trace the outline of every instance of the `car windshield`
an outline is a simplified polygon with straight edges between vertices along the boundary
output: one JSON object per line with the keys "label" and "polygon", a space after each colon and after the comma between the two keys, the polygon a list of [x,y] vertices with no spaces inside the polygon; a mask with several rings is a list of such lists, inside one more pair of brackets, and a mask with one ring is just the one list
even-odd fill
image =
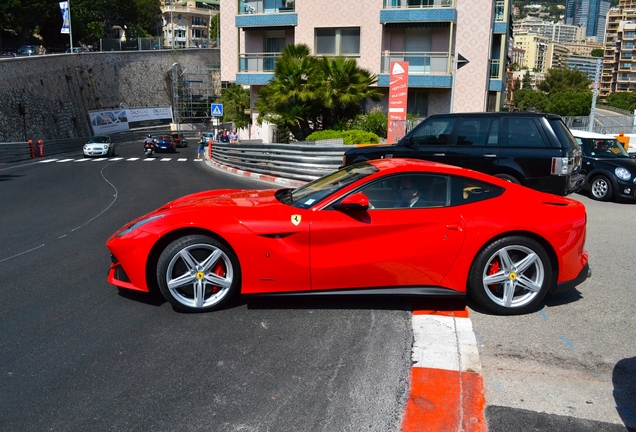
{"label": "car windshield", "polygon": [[341,189],[361,179],[379,171],[376,167],[365,162],[347,167],[315,180],[303,186],[293,190],[289,189],[284,189],[277,192],[277,197],[281,202],[301,208],[309,208],[327,197],[336,191]]}
{"label": "car windshield", "polygon": [[102,136],[93,136],[95,137],[91,137],[88,142],[91,143],[108,143],[109,141],[108,137]]}
{"label": "car windshield", "polygon": [[582,146],[583,154],[587,156],[601,158],[630,158],[630,157],[626,150],[616,139],[610,138],[587,138],[582,140]]}

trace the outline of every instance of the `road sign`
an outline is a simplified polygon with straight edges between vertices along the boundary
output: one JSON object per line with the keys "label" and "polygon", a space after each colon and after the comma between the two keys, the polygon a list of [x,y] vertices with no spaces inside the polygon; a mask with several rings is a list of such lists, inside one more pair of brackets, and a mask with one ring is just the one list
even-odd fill
{"label": "road sign", "polygon": [[211,104],[211,116],[214,117],[218,117],[223,116],[223,105],[221,104]]}

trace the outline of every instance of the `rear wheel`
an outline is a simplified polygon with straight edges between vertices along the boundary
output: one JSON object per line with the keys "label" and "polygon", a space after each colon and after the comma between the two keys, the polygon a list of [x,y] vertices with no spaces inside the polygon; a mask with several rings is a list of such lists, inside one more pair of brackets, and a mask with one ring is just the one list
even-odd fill
{"label": "rear wheel", "polygon": [[590,183],[589,192],[591,198],[600,201],[607,201],[611,199],[612,195],[612,186],[610,181],[606,176],[600,175],[592,179]]}
{"label": "rear wheel", "polygon": [[162,294],[177,310],[200,312],[213,310],[221,308],[240,288],[240,272],[237,259],[233,252],[223,244],[215,239],[202,235],[189,235],[175,240],[166,247],[160,256],[157,267],[157,281]]}
{"label": "rear wheel", "polygon": [[497,314],[506,315],[523,314],[534,310],[545,296],[553,280],[551,263],[545,250],[539,243],[532,239],[519,236],[514,236],[501,239],[492,243],[479,253],[472,266],[469,275],[469,293],[478,303],[489,311]]}
{"label": "rear wheel", "polygon": [[520,184],[519,180],[513,176],[508,174],[496,174],[495,177],[511,182],[511,183]]}

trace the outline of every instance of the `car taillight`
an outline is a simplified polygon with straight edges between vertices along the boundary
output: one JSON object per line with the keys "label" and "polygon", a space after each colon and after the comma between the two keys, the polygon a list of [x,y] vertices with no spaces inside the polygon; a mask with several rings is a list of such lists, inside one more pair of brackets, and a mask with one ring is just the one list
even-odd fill
{"label": "car taillight", "polygon": [[552,175],[567,175],[570,171],[570,167],[569,158],[565,157],[552,157],[551,172]]}

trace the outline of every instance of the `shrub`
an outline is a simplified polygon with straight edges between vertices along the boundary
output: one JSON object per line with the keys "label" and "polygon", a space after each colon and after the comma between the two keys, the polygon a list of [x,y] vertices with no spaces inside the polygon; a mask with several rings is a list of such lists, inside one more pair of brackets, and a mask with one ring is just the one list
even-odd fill
{"label": "shrub", "polygon": [[343,131],[329,130],[317,131],[307,136],[306,140],[312,141],[342,138],[345,145],[376,143],[380,143],[380,139],[377,134],[360,130],[353,129]]}

